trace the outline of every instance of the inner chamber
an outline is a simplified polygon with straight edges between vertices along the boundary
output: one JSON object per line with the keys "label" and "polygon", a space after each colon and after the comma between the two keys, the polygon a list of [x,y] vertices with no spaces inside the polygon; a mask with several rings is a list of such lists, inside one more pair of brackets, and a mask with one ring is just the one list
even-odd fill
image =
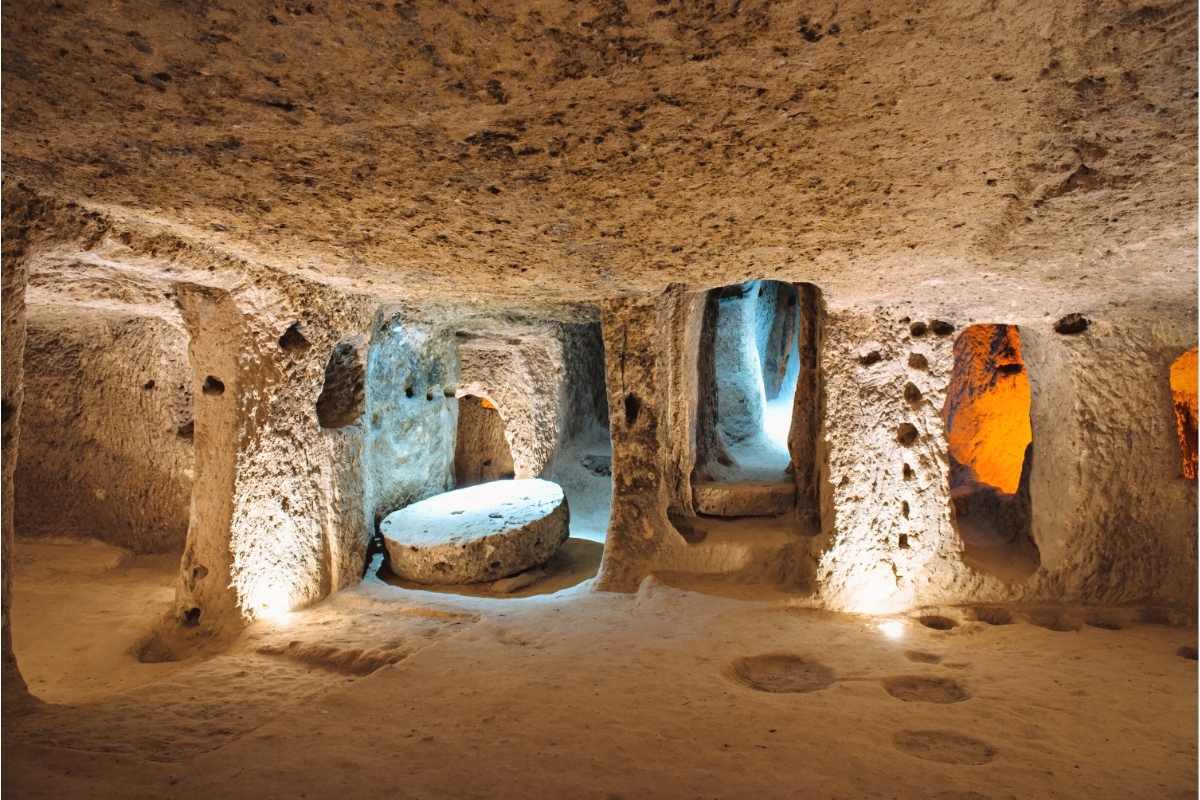
{"label": "inner chamber", "polygon": [[716,516],[767,516],[783,514],[795,506],[796,494],[788,443],[800,366],[798,293],[795,285],[767,280],[759,280],[712,290],[708,299],[701,342],[700,419],[697,447],[696,506],[701,514]]}
{"label": "inner chamber", "polygon": [[1184,478],[1195,480],[1197,476],[1198,449],[1197,444],[1197,348],[1193,347],[1178,357],[1172,364],[1170,372],[1170,382],[1176,427],[1181,453],[1181,471]]}
{"label": "inner chamber", "polygon": [[455,484],[458,489],[490,481],[514,478],[515,472],[513,458],[505,433],[504,421],[498,409],[489,399],[470,395],[458,399],[458,421],[454,462]]}
{"label": "inner chamber", "polygon": [[964,559],[974,567],[1006,580],[1022,580],[1037,570],[1041,556],[1032,538],[1029,485],[1032,444],[1030,414],[1031,392],[1017,325],[983,324],[967,327],[955,343],[953,372],[942,414],[949,442],[951,496],[955,523],[963,545]]}

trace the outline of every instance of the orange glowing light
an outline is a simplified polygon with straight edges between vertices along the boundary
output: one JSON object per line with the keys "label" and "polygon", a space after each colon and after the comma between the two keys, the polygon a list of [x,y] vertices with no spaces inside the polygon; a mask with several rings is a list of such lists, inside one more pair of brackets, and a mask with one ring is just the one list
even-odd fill
{"label": "orange glowing light", "polygon": [[1198,399],[1197,394],[1197,348],[1193,347],[1178,358],[1172,363],[1170,371],[1170,381],[1177,431],[1181,449],[1183,477],[1194,480],[1197,476],[1198,445],[1197,440]]}
{"label": "orange glowing light", "polygon": [[492,410],[496,410],[496,406],[487,398],[480,398],[480,404],[482,408]]}
{"label": "orange glowing light", "polygon": [[1025,452],[1032,439],[1030,416],[1031,389],[1022,358],[1018,327],[1009,325],[974,325],[965,329],[954,346],[955,361],[943,415],[948,436],[950,453],[959,463],[972,469],[977,481],[1007,494],[1014,494],[1019,488]]}

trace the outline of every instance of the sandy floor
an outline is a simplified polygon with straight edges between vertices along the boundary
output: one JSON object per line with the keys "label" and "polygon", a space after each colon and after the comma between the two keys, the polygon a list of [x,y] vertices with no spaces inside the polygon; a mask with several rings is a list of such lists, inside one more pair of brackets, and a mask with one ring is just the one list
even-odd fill
{"label": "sandy floor", "polygon": [[[34,580],[61,551],[21,545],[13,629],[24,668],[41,696],[72,705],[48,705],[26,718],[4,720],[4,789],[14,797],[333,798],[634,798],[651,797],[1188,798],[1196,796],[1197,662],[1177,652],[1196,645],[1196,630],[1158,623],[1168,618],[1136,610],[1015,612],[1012,625],[971,621],[975,610],[940,609],[947,621],[898,620],[885,632],[877,620],[802,610],[787,598],[756,599],[685,590],[649,578],[637,595],[591,593],[589,583],[525,598],[475,598],[411,591],[374,580],[273,625],[257,624],[223,655],[169,664],[140,664],[128,651],[169,594],[170,572],[134,559],[111,565],[108,549],[96,547],[76,568],[59,572],[53,589]],[[982,615],[1003,622],[1007,610]]]}
{"label": "sandy floor", "polygon": [[58,539],[17,540],[14,552],[13,636],[23,672],[34,694],[51,703],[78,703],[124,691],[161,678],[181,669],[178,663],[140,663],[134,655],[158,618],[171,609],[180,555],[134,556],[124,550],[92,540]]}

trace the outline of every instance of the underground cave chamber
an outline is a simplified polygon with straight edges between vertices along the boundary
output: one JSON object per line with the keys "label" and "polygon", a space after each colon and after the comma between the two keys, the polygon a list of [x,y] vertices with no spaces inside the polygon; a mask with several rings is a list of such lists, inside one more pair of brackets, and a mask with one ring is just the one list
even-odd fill
{"label": "underground cave chamber", "polygon": [[1031,398],[1030,381],[1022,355],[1020,332],[1016,325],[980,324],[967,327],[955,341],[953,368],[942,413],[948,442],[950,496],[953,519],[968,563],[1005,580],[1021,580],[1036,571],[1040,562],[1039,550],[1031,535],[1030,473],[1033,448],[1030,412]]}
{"label": "underground cave chamber", "polygon": [[1197,125],[1200,13],[1177,0],[1021,3],[524,2],[11,2],[2,9],[2,596],[2,796],[26,800],[348,798],[894,798],[900,800],[1195,798],[1198,769]]}
{"label": "underground cave chamber", "polygon": [[[494,328],[486,321],[474,321],[419,357],[402,356],[403,391],[383,366],[423,339],[401,325],[391,327],[390,342],[372,345],[378,383],[370,382],[372,438],[406,459],[377,458],[366,482],[382,489],[374,508],[388,574],[415,586],[490,585],[495,593],[515,591],[567,572],[580,579],[596,573],[607,524],[611,487],[602,348],[598,325],[526,323],[508,330]],[[423,370],[432,375],[430,382],[412,378]],[[400,480],[410,484],[403,494],[393,491]],[[376,353],[379,347],[392,347],[392,354]],[[393,435],[398,425],[406,436]]]}

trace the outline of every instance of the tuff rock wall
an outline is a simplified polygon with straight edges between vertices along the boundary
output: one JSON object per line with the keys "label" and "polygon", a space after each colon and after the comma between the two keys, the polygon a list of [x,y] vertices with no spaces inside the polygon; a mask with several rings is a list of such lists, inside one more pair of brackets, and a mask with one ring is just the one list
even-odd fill
{"label": "tuff rock wall", "polygon": [[458,380],[458,361],[451,332],[438,324],[417,320],[399,308],[383,308],[376,314],[368,352],[365,449],[361,476],[364,500],[364,529],[372,536],[388,512],[454,487],[454,446],[458,410],[454,395]]}
{"label": "tuff rock wall", "polygon": [[485,397],[495,405],[502,419],[517,478],[544,476],[556,454],[569,441],[592,426],[602,425],[608,416],[604,388],[604,353],[598,324],[588,323],[509,321],[488,321],[472,320],[456,336],[461,375],[457,395]]}
{"label": "tuff rock wall", "polygon": [[[1020,325],[1032,395],[1032,534],[1042,553],[1042,566],[1026,579],[1005,581],[965,564],[950,497],[948,444],[941,414],[953,369],[955,339],[968,324],[995,320],[916,320],[886,307],[829,310],[819,333],[801,332],[817,364],[817,430],[812,449],[813,490],[819,501],[819,534],[796,539],[821,605],[837,610],[883,613],[929,604],[986,601],[1189,602],[1194,592],[1196,485],[1181,476],[1169,381],[1170,361],[1195,341],[1195,324],[1143,321],[1133,317],[1099,321],[1075,336],[1056,333],[1048,320]],[[613,451],[613,510],[600,586],[628,591],[648,573],[677,566],[688,543],[677,523],[689,513],[686,500],[699,412],[694,393],[704,359],[690,355],[703,311],[694,293],[675,286],[658,296],[618,299],[602,306]]]}
{"label": "tuff rock wall", "polygon": [[13,710],[26,706],[31,699],[13,653],[10,620],[14,534],[14,478],[19,452],[21,416],[24,401],[23,354],[27,329],[25,299],[29,253],[31,245],[26,216],[6,183],[4,188],[2,260],[0,264],[0,318],[3,346],[0,350],[0,431],[0,445],[2,449],[2,496],[0,500],[0,523],[2,527],[2,550],[0,610],[0,680],[5,710]]}
{"label": "tuff rock wall", "polygon": [[273,613],[310,603],[360,578],[369,532],[364,524],[362,480],[363,439],[361,426],[322,429],[315,411],[330,353],[344,336],[366,330],[372,306],[362,298],[298,280],[286,280],[270,288],[249,281],[226,288],[182,283],[175,287],[188,333],[195,410],[195,477],[190,524],[177,593],[177,611],[181,621],[222,627],[239,624],[245,617]]}
{"label": "tuff rock wall", "polygon": [[28,335],[24,353],[26,400],[24,405],[20,468],[16,472],[16,526],[22,535],[44,534],[92,536],[142,553],[182,549],[188,526],[192,477],[193,401],[185,331],[181,319],[117,308],[99,309],[58,303],[28,305]]}
{"label": "tuff rock wall", "polygon": [[1032,587],[1042,596],[1060,597],[1065,601],[1117,603],[1148,601],[1195,604],[1197,483],[1182,476],[1168,376],[1172,359],[1196,342],[1195,323],[1125,316],[1093,321],[1086,332],[1073,336],[1056,335],[1048,326],[1021,326],[1032,389],[1033,469],[1031,478],[1032,534],[1041,552],[1042,569]]}

